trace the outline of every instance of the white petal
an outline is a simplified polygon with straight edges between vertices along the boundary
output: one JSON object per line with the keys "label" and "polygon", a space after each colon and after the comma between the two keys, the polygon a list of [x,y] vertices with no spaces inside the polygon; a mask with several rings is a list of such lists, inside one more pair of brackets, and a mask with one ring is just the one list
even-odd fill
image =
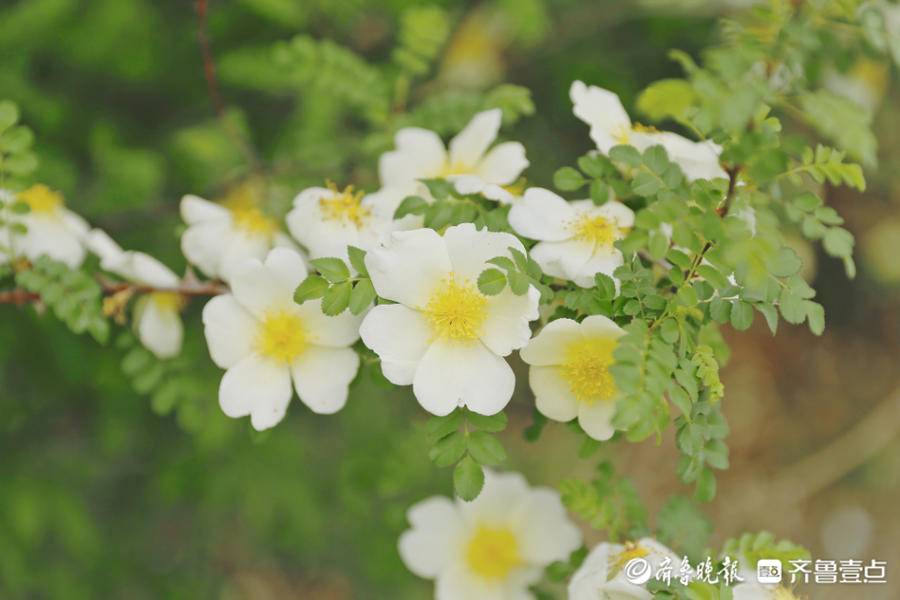
{"label": "white petal", "polygon": [[231,294],[225,294],[212,298],[204,307],[202,317],[206,339],[213,362],[221,368],[230,368],[252,353],[258,325],[257,321],[241,306]]}
{"label": "white petal", "polygon": [[567,345],[573,341],[578,340],[581,336],[581,329],[579,324],[571,319],[563,318],[552,321],[543,327],[539,333],[520,351],[520,356],[527,364],[539,366],[560,365],[564,360],[564,355]]}
{"label": "white petal", "polygon": [[[591,214],[602,216],[609,220],[613,220],[619,228],[631,228],[634,223],[634,212],[628,207],[620,202],[614,200],[610,200],[600,206],[591,206]],[[592,201],[586,201],[584,202],[592,205]]]}
{"label": "white petal", "polygon": [[597,401],[592,404],[583,403],[579,404],[578,419],[579,423],[583,430],[591,437],[597,440],[604,441],[612,437],[615,431],[612,425],[612,419],[615,412],[615,401]]}
{"label": "white petal", "polygon": [[514,510],[515,515],[514,519],[520,523],[519,532],[520,549],[522,556],[527,562],[543,566],[559,560],[564,560],[581,545],[581,532],[568,518],[561,501],[559,493],[548,488],[533,488],[519,501]]}
{"label": "white petal", "polygon": [[401,535],[399,542],[399,553],[406,567],[420,578],[435,578],[449,566],[459,553],[463,526],[455,504],[448,498],[434,496],[414,505],[407,511],[407,517],[412,527]]}
{"label": "white petal", "polygon": [[172,270],[155,258],[145,253],[133,251],[125,252],[128,256],[128,269],[130,272],[129,278],[134,282],[159,288],[174,288],[178,286],[179,282],[179,278]]}
{"label": "white petal", "polygon": [[451,164],[475,167],[483,157],[487,149],[496,138],[499,131],[502,119],[502,111],[496,108],[476,114],[463,130],[452,139],[449,145],[449,156]]}
{"label": "white petal", "polygon": [[482,329],[480,339],[491,351],[499,356],[505,356],[526,344],[532,335],[529,323],[539,317],[538,309],[540,294],[534,286],[529,286],[527,293],[522,295],[516,295],[508,288],[496,296],[487,296],[487,316]]}
{"label": "white petal", "polygon": [[536,406],[539,412],[550,419],[561,422],[567,422],[575,418],[578,414],[580,404],[563,378],[560,367],[552,366],[532,366],[529,371],[529,384],[535,396]]}
{"label": "white petal", "polygon": [[86,252],[81,240],[76,233],[72,232],[61,219],[52,216],[47,217],[28,214],[23,220],[29,230],[25,234],[13,237],[16,248],[27,257],[32,260],[44,255],[61,262],[72,268],[76,268],[80,266],[84,259]]}
{"label": "white petal", "polygon": [[601,250],[596,251],[593,255],[578,271],[574,276],[569,278],[582,288],[591,288],[595,286],[595,274],[602,273],[613,278],[616,285],[617,294],[619,286],[617,281],[613,274],[617,268],[623,264],[623,257],[621,253],[618,249],[612,248],[605,251]]}
{"label": "white petal", "polygon": [[477,169],[477,173],[484,181],[499,185],[511,185],[529,165],[525,152],[524,146],[518,142],[504,142],[492,148],[482,160]]}
{"label": "white petal", "polygon": [[[375,192],[370,193],[366,195],[362,202],[366,207],[370,209],[374,217],[390,221],[393,217],[396,210],[405,198],[412,195],[416,195],[418,190],[418,184],[414,183],[395,186],[383,187]],[[416,215],[408,215],[401,220],[407,222],[412,217],[421,221],[421,217]],[[408,229],[421,227],[421,223],[416,227],[398,226],[397,229]]]}
{"label": "white petal", "polygon": [[224,219],[228,218],[229,214],[228,210],[224,207],[194,195],[187,195],[182,198],[180,205],[180,210],[182,218],[188,225],[207,221]]}
{"label": "white petal", "polygon": [[[600,600],[606,583],[610,556],[620,552],[623,546],[603,542],[596,545],[585,559],[570,581],[568,588],[568,600]],[[630,598],[625,595],[625,599]]]}
{"label": "white petal", "polygon": [[498,472],[491,469],[484,469],[485,481],[481,494],[473,501],[466,503],[459,501],[457,503],[465,521],[470,525],[476,525],[481,522],[488,523],[509,523],[511,515],[511,508],[516,506],[526,495],[530,489],[524,476],[516,472]]}
{"label": "white petal", "polygon": [[232,292],[240,304],[259,318],[269,310],[296,310],[296,306],[293,302],[293,293],[297,286],[306,276],[307,272],[301,256],[294,251],[286,248],[274,248],[268,255],[264,264],[255,259],[245,260],[235,272],[231,279]]}
{"label": "white petal", "polygon": [[452,181],[457,192],[464,195],[479,194],[484,190],[487,184],[479,175],[467,174],[469,175],[459,175],[448,178]]}
{"label": "white petal", "polygon": [[431,334],[427,323],[421,313],[399,304],[383,304],[374,307],[366,316],[359,330],[359,334],[366,346],[376,352],[381,360],[383,373],[388,380],[397,385],[408,385],[412,384],[416,368],[428,347]]}
{"label": "white petal", "polygon": [[314,299],[305,302],[301,305],[291,309],[300,317],[309,342],[319,346],[341,348],[352,345],[359,337],[359,328],[365,314],[354,315],[348,310],[334,316],[325,315],[321,309],[321,300]]}
{"label": "white petal", "polygon": [[219,266],[219,276],[228,283],[247,259],[264,260],[271,245],[271,241],[268,236],[248,234],[242,231],[236,231],[230,235],[227,245],[226,244],[222,250]]}
{"label": "white petal", "polygon": [[181,250],[188,262],[198,267],[207,275],[211,277],[219,277],[221,260],[226,247],[235,236],[228,219],[206,221],[189,227],[183,233],[181,239]]}
{"label": "white petal", "polygon": [[427,304],[430,294],[452,268],[445,243],[435,231],[430,229],[419,229],[410,231],[395,232],[390,235],[383,246],[367,253],[365,262],[375,288],[379,296],[416,308],[422,308]]}
{"label": "white petal", "polygon": [[90,252],[98,256],[104,269],[111,270],[107,265],[115,265],[119,263],[123,260],[124,251],[106,232],[95,228],[88,233],[85,239],[86,246]]}
{"label": "white petal", "polygon": [[584,335],[590,337],[596,336],[599,337],[607,337],[616,338],[621,337],[625,333],[622,328],[609,318],[602,315],[591,315],[583,320],[581,324],[581,330]]}
{"label": "white petal", "polygon": [[90,227],[83,217],[72,211],[62,207],[58,212],[60,218],[72,234],[82,242],[90,229]]}
{"label": "white petal", "polygon": [[719,160],[721,148],[709,141],[696,142],[674,133],[668,132],[652,133],[652,142],[662,144],[669,155],[670,159],[679,164],[688,180],[703,179],[728,178],[728,174],[722,169]]}
{"label": "white petal", "polygon": [[516,196],[505,188],[495,184],[487,184],[480,192],[482,196],[490,200],[494,200],[503,204],[511,204],[516,198]]}
{"label": "white petal", "polygon": [[349,348],[329,348],[318,346],[311,346],[295,362],[290,369],[298,396],[313,412],[321,414],[332,414],[342,409],[347,400],[349,385],[356,375],[359,365],[359,358],[356,352]]}
{"label": "white petal", "polygon": [[473,223],[464,223],[447,228],[444,234],[444,239],[454,274],[459,277],[475,282],[482,271],[489,267],[488,260],[498,256],[512,257],[508,248],[512,247],[524,253],[525,249],[521,242],[511,234],[503,232],[495,232],[484,230],[477,230]]}
{"label": "white petal", "polygon": [[235,418],[250,415],[252,425],[257,431],[267,429],[277,424],[283,419],[292,394],[291,388],[290,371],[285,365],[265,359],[255,354],[245,358],[226,371],[219,388],[219,399],[221,408],[227,416]]}
{"label": "white petal", "polygon": [[573,281],[582,274],[583,268],[593,255],[594,244],[586,241],[573,239],[559,242],[540,242],[531,249],[531,256],[539,265],[546,274],[557,277],[561,277]]}
{"label": "white petal", "polygon": [[383,154],[379,161],[379,176],[383,186],[401,186],[422,178],[434,177],[441,171],[447,160],[445,149],[439,136],[431,131],[419,128],[405,128],[398,131],[395,137],[396,150]]}
{"label": "white petal", "polygon": [[591,136],[601,151],[605,153],[616,144],[615,135],[631,130],[631,121],[618,96],[612,92],[595,86],[586,86],[582,81],[574,81],[570,89],[570,97],[574,105],[573,110],[576,117],[591,126]]}
{"label": "white petal", "polygon": [[528,238],[544,241],[561,241],[569,239],[572,235],[569,229],[569,225],[575,218],[575,211],[566,201],[551,191],[541,188],[528,188],[520,200],[514,203],[510,210],[508,218],[510,225],[518,234]]}
{"label": "white petal", "polygon": [[136,308],[135,314],[139,314],[137,321],[137,332],[141,343],[159,358],[164,359],[175,356],[180,352],[183,338],[183,327],[179,312],[169,306],[162,305],[150,295],[142,299],[144,303],[139,312]]}
{"label": "white petal", "polygon": [[431,345],[422,358],[414,376],[413,387],[414,394],[419,402],[428,412],[440,416],[448,414],[459,406],[465,406],[478,414],[491,415],[503,409],[511,398],[515,383],[513,372],[505,360],[492,353],[481,342],[458,342],[439,340]]}

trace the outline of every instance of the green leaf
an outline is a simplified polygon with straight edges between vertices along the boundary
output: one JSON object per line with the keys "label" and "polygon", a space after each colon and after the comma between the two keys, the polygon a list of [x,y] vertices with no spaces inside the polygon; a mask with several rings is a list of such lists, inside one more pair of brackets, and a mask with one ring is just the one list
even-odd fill
{"label": "green leaf", "polygon": [[469,453],[478,463],[491,466],[496,465],[502,462],[506,459],[506,453],[501,443],[493,436],[489,433],[484,431],[477,431],[469,433],[467,440],[467,448]]}
{"label": "green leaf", "polygon": [[824,332],[825,322],[825,312],[822,305],[813,301],[807,300],[803,302],[806,310],[806,316],[808,320],[808,325],[810,330],[814,335],[819,336]]}
{"label": "green leaf", "polygon": [[591,182],[589,189],[590,197],[594,204],[599,206],[605,204],[610,198],[611,194],[609,186],[603,181],[599,179],[596,179]]}
{"label": "green leaf", "polygon": [[15,201],[9,208],[12,213],[21,215],[29,213],[31,209],[29,204],[25,202],[19,201]]}
{"label": "green leaf", "polygon": [[339,258],[329,257],[325,258],[312,259],[310,263],[332,284],[344,282],[350,277],[350,272],[345,262]]}
{"label": "green leaf", "polygon": [[17,106],[12,102],[8,100],[0,101],[0,133],[2,133],[16,123],[19,118],[19,112]]}
{"label": "green leaf", "polygon": [[455,467],[453,476],[454,486],[454,490],[457,496],[465,501],[469,501],[473,500],[478,496],[482,489],[484,484],[484,474],[481,466],[470,456],[466,456]]}
{"label": "green leaf", "polygon": [[348,281],[333,285],[326,291],[322,298],[321,306],[323,313],[329,316],[335,316],[347,309],[352,291],[352,283]]}
{"label": "green leaf", "polygon": [[799,272],[802,266],[802,261],[794,250],[785,246],[780,249],[778,254],[772,262],[770,268],[771,274],[777,277],[789,277]]}
{"label": "green leaf", "polygon": [[444,179],[424,179],[420,180],[425,184],[433,198],[437,200],[444,200],[453,195],[454,189],[452,183]]}
{"label": "green leaf", "polygon": [[319,275],[311,274],[299,284],[294,293],[294,301],[299,304],[308,300],[322,297],[329,288],[328,282]]}
{"label": "green leaf", "polygon": [[507,427],[508,421],[507,415],[502,411],[492,415],[483,415],[470,411],[466,413],[468,422],[476,428],[480,430],[495,433],[503,430]]}
{"label": "green leaf", "polygon": [[654,121],[660,121],[667,118],[672,118],[676,120],[683,118],[695,99],[695,92],[690,83],[681,79],[662,79],[651,84],[637,97],[636,108]]}
{"label": "green leaf", "polygon": [[597,273],[594,277],[597,293],[597,297],[602,300],[609,300],[614,298],[616,294],[616,288],[614,280],[608,275],[601,273]]}
{"label": "green leaf", "polygon": [[395,211],[394,216],[396,220],[408,215],[424,215],[429,205],[429,204],[426,200],[419,196],[407,196],[400,204]]}
{"label": "green leaf", "polygon": [[636,167],[642,164],[643,160],[639,151],[632,146],[626,145],[618,145],[611,148],[609,152],[609,158],[615,162],[624,164],[628,166]]}
{"label": "green leaf", "polygon": [[565,191],[574,191],[584,186],[587,181],[577,170],[571,167],[563,167],[556,171],[553,178],[555,187],[560,190]]}
{"label": "green leaf", "polygon": [[447,467],[456,463],[462,458],[466,451],[466,436],[460,431],[455,431],[440,439],[433,445],[429,451],[429,458],[439,467]]}
{"label": "green leaf", "polygon": [[740,331],[748,329],[752,324],[754,316],[752,304],[739,300],[732,304],[730,319],[732,325],[735,329]]}
{"label": "green leaf", "polygon": [[505,288],[507,279],[503,272],[495,268],[490,268],[481,272],[477,280],[478,289],[484,294],[491,296],[499,294]]}
{"label": "green leaf", "polygon": [[369,307],[376,297],[376,293],[371,279],[365,278],[358,281],[353,287],[348,304],[350,312],[355,315],[359,315]]}
{"label": "green leaf", "polygon": [[702,264],[697,267],[696,272],[708,282],[716,289],[723,289],[729,286],[728,280],[719,270],[712,266],[707,264]]}
{"label": "green leaf", "polygon": [[347,248],[350,264],[356,271],[359,275],[368,276],[367,268],[365,262],[366,251],[354,246],[348,246]]}
{"label": "green leaf", "polygon": [[708,502],[714,499],[716,494],[716,481],[714,472],[710,469],[704,468],[700,473],[696,483],[695,492],[695,498],[699,501]]}
{"label": "green leaf", "polygon": [[530,282],[527,276],[518,271],[512,271],[507,274],[508,283],[511,291],[516,295],[525,295],[528,291]]}
{"label": "green leaf", "polygon": [[713,530],[712,524],[698,508],[688,498],[681,496],[673,496],[660,508],[656,518],[659,539],[673,548],[685,554],[692,560],[697,560],[705,550]]}
{"label": "green leaf", "polygon": [[431,440],[435,441],[454,431],[458,430],[463,421],[463,411],[458,409],[444,416],[432,416],[426,423],[425,427],[427,434]]}
{"label": "green leaf", "polygon": [[852,255],[854,244],[854,238],[852,234],[845,229],[838,227],[831,227],[826,232],[823,239],[823,246],[829,255],[837,257],[844,257]]}
{"label": "green leaf", "polygon": [[800,98],[801,105],[806,114],[808,123],[826,137],[831,139],[842,149],[847,151],[851,156],[867,165],[874,165],[876,161],[877,140],[871,129],[871,113],[846,97],[822,89],[817,91],[804,93]]}
{"label": "green leaf", "polygon": [[662,182],[659,177],[651,173],[641,171],[633,178],[631,187],[634,193],[642,197],[647,197],[652,196],[662,189]]}
{"label": "green leaf", "polygon": [[774,305],[768,304],[760,303],[755,305],[755,308],[763,315],[770,330],[773,335],[777,334],[778,318],[778,314]]}

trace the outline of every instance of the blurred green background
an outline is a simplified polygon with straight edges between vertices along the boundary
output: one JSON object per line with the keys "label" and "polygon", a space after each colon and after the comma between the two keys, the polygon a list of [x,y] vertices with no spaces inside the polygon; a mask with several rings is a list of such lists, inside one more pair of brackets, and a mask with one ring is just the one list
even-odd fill
{"label": "blurred green background", "polygon": [[[393,130],[409,123],[425,123],[446,135],[461,126],[475,109],[495,101],[507,108],[507,137],[524,141],[532,164],[529,182],[549,186],[553,171],[591,148],[586,128],[572,116],[567,87],[574,78],[614,89],[630,108],[637,92],[652,80],[681,74],[666,52],[675,47],[694,55],[717,40],[716,22],[747,2],[703,1],[494,0],[485,2],[392,0],[210,0],[206,30],[216,64],[221,106],[211,96],[204,74],[195,4],[186,0],[7,0],[0,5],[0,97],[16,100],[37,137],[38,179],[62,191],[73,209],[114,235],[126,248],[145,250],[180,270],[178,201],[185,192],[217,198],[242,181],[256,181],[273,211],[284,210],[298,189],[330,179],[375,190],[377,155],[389,147]],[[182,358],[160,365],[123,333],[105,349],[29,309],[0,308],[0,598],[427,598],[432,587],[404,570],[395,549],[407,506],[429,494],[450,492],[450,473],[430,465],[422,424],[426,417],[407,391],[384,386],[371,365],[363,369],[346,410],[333,417],[315,416],[295,401],[285,421],[266,435],[253,434],[246,422],[227,420],[216,405],[219,372],[208,359],[199,321],[200,302],[187,309],[187,343]],[[744,530],[768,529],[810,547],[815,558],[876,558],[900,565],[900,520],[895,515],[900,496],[900,383],[898,379],[900,268],[900,100],[896,65],[854,58],[842,72],[821,75],[874,110],[880,163],[865,194],[831,191],[827,194],[859,241],[860,276],[848,282],[839,263],[798,238],[797,244],[829,317],[825,337],[785,326],[774,339],[759,319],[749,334],[726,334],[734,349],[725,377],[733,463],[711,508],[717,543]],[[521,376],[503,442],[511,451],[510,468],[522,469],[533,483],[554,484],[564,477],[590,472],[592,462],[573,460],[579,442],[565,428],[549,426],[538,446],[522,442],[521,431],[530,421],[530,399]],[[610,454],[653,510],[672,492],[690,492],[676,480],[673,440],[618,445]],[[896,584],[865,591],[865,598],[895,598]],[[814,598],[845,598],[838,589],[821,588]],[[521,91],[502,82],[530,89],[535,112]]]}

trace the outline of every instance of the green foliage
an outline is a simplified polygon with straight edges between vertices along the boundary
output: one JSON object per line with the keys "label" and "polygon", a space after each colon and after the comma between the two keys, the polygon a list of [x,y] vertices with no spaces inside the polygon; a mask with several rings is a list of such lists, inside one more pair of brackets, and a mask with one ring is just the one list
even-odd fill
{"label": "green foliage", "polygon": [[788,562],[792,560],[810,559],[810,552],[805,548],[787,540],[776,540],[775,536],[769,532],[765,531],[757,533],[746,533],[737,538],[732,538],[726,541],[723,547],[722,554],[731,556],[741,561],[743,567],[754,571],[759,559],[777,559],[781,561],[783,569],[789,567]]}
{"label": "green foliage", "polygon": [[299,304],[321,297],[321,308],[326,315],[335,316],[348,309],[355,315],[362,314],[376,299],[376,292],[366,269],[364,261],[365,252],[358,248],[352,246],[347,249],[350,264],[356,272],[355,276],[351,275],[350,267],[341,258],[325,257],[309,261],[319,274],[312,273],[299,284],[294,293],[294,301]]}
{"label": "green foliage", "polygon": [[709,555],[707,544],[713,531],[713,525],[698,509],[689,499],[683,496],[672,496],[658,512],[656,518],[658,539],[679,553],[687,556],[692,562],[696,562]]}
{"label": "green foliage", "polygon": [[567,479],[560,482],[559,487],[563,502],[567,509],[588,523],[592,528],[604,531],[610,540],[635,539],[641,536],[646,530],[646,510],[630,480],[617,474],[609,461],[601,461],[597,466],[596,475],[590,482],[579,479]]}
{"label": "green foliage", "polygon": [[102,302],[102,288],[90,275],[79,270],[72,270],[64,264],[42,256],[29,269],[20,271],[16,275],[16,284],[28,291],[39,295],[42,302],[63,322],[76,334],[88,333],[97,341],[102,344],[106,343],[109,335],[109,324],[103,313]]}
{"label": "green foliage", "polygon": [[394,62],[400,67],[402,71],[410,76],[422,76],[427,72],[431,64],[438,55],[450,32],[450,21],[445,11],[435,6],[411,7],[402,15],[398,37],[398,45],[394,48],[392,56]]}
{"label": "green foliage", "polygon": [[34,137],[32,131],[26,126],[17,124],[19,120],[19,110],[16,104],[8,100],[1,100],[0,105],[0,187],[19,189],[24,186],[25,178],[32,174],[38,165],[37,156],[31,151]]}
{"label": "green foliage", "polygon": [[872,166],[876,163],[877,141],[871,129],[871,114],[854,102],[846,98],[825,90],[818,90],[802,94],[800,101],[808,123],[814,127],[824,136],[832,140],[842,149],[867,166]]}

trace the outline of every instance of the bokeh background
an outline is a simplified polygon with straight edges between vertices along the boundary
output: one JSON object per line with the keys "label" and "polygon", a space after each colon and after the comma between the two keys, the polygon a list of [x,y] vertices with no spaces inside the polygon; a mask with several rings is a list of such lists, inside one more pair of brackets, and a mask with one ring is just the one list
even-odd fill
{"label": "bokeh background", "polygon": [[[373,106],[370,96],[381,80],[356,64],[324,79],[284,54],[284,43],[297,35],[339,43],[379,67],[396,61],[397,38],[411,18],[447,29],[433,65],[411,84],[403,105],[426,107],[449,134],[490,91],[526,109],[527,101],[497,85],[507,82],[530,88],[536,112],[504,131],[529,149],[529,181],[549,187],[553,171],[591,148],[586,129],[571,113],[567,86],[576,77],[615,90],[630,107],[639,89],[657,78],[680,75],[666,52],[675,47],[694,55],[717,40],[717,20],[745,8],[739,1],[496,0],[483,2],[394,0],[210,0],[204,29],[189,0],[6,0],[0,4],[0,96],[16,101],[36,134],[41,180],[62,191],[71,207],[130,247],[150,252],[180,270],[178,201],[185,192],[220,198],[230,193],[256,193],[282,211],[298,189],[330,178],[371,190],[377,186],[376,159],[403,120],[403,106]],[[183,358],[161,366],[122,334],[105,349],[29,309],[0,306],[0,598],[404,599],[430,597],[430,586],[404,570],[395,549],[407,505],[430,494],[450,492],[450,473],[430,465],[422,425],[426,417],[406,391],[383,386],[372,367],[363,370],[347,409],[332,418],[313,415],[295,401],[285,421],[267,435],[253,434],[246,422],[226,420],[215,403],[219,371],[207,359],[199,321],[200,302],[187,308],[188,337]],[[813,598],[896,598],[900,592],[900,437],[900,175],[900,91],[896,65],[855,58],[826,79],[873,110],[880,145],[878,169],[869,171],[866,193],[827,190],[827,199],[844,215],[858,242],[859,277],[847,281],[841,265],[797,237],[796,247],[828,313],[824,337],[784,325],[774,338],[759,318],[748,333],[725,332],[733,353],[724,375],[733,467],[720,477],[718,498],[703,509],[715,523],[714,546],[743,531],[767,529],[809,547],[814,558],[875,558],[889,561],[889,583],[879,588],[806,588]],[[521,439],[532,415],[527,390],[521,388],[509,409],[511,424],[502,439],[511,452],[509,467],[523,470],[532,482],[553,485],[564,477],[590,474],[595,460],[575,460],[579,441],[565,427],[549,425],[537,446]],[[601,450],[635,485],[652,512],[672,493],[691,493],[676,478],[673,439]],[[208,90],[197,32],[205,29],[217,68],[219,99]]]}

